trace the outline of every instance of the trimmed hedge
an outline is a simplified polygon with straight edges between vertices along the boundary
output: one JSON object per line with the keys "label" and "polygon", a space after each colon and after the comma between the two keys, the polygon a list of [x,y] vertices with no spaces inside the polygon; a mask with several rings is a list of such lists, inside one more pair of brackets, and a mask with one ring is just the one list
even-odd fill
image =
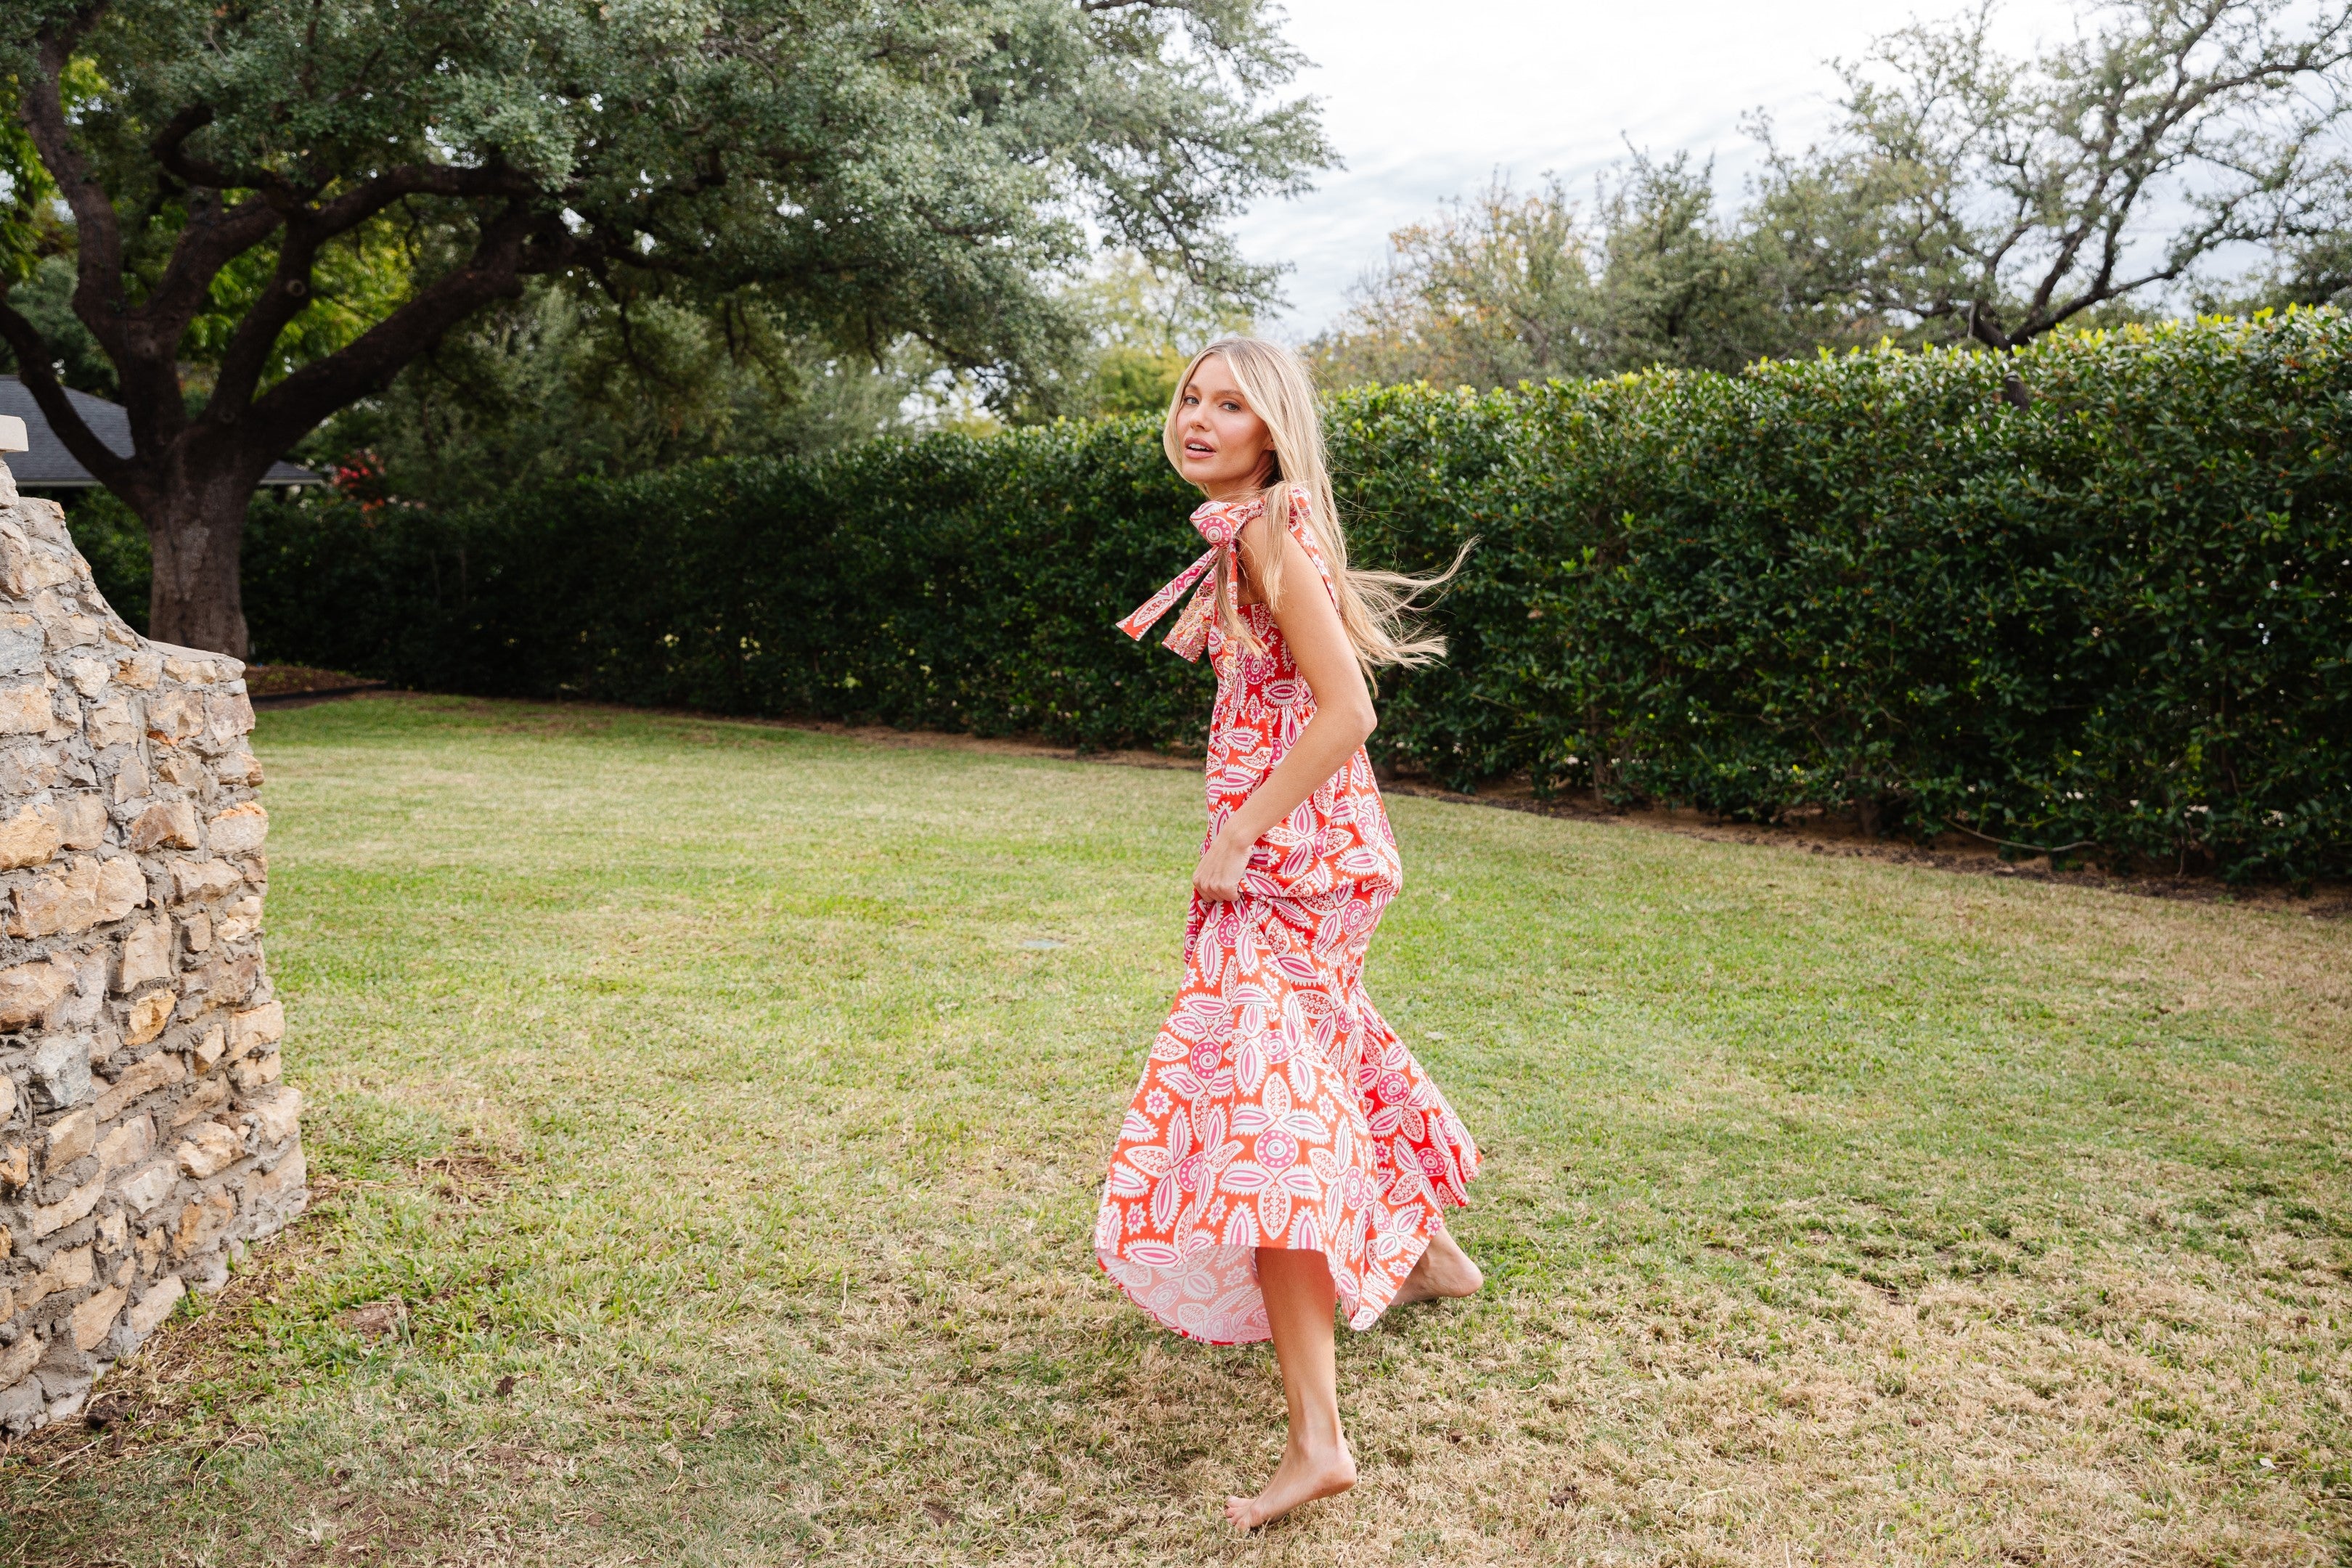
{"label": "trimmed hedge", "polygon": [[[1385,679],[1378,751],[1460,784],[1524,768],[1540,787],[1679,801],[1755,819],[1809,805],[1853,810],[1878,831],[1965,829],[2019,847],[2297,879],[2352,868],[2352,321],[2330,310],[2045,340],[2013,362],[2038,398],[2021,412],[1999,396],[2008,363],[1969,352],[1865,353],[1718,374],[1667,372],[1475,396],[1413,386],[1345,393],[1328,409],[1339,490],[1358,559],[1426,571],[1473,536],[1484,542],[1434,617],[1453,642],[1444,667]],[[625,481],[572,483],[457,517],[319,506],[257,510],[246,552],[247,607],[259,653],[439,689],[1042,734],[1089,746],[1199,742],[1210,677],[1111,625],[1194,553],[1190,492],[1166,468],[1151,419],[1126,419],[969,437],[893,440],[806,462],[719,462]]]}

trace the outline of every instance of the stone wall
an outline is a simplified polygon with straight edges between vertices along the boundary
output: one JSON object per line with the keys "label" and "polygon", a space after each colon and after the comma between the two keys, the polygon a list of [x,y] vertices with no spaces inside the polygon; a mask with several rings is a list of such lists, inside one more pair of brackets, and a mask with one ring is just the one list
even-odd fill
{"label": "stone wall", "polygon": [[103,603],[54,502],[22,498],[0,464],[0,1426],[14,1434],[79,1413],[95,1378],[159,1327],[187,1290],[217,1287],[245,1243],[281,1228],[307,1202],[296,1090],[279,1083],[282,1018],[260,952],[267,813],[254,797],[262,772],[246,740],[254,721],[236,659],[142,640]]}

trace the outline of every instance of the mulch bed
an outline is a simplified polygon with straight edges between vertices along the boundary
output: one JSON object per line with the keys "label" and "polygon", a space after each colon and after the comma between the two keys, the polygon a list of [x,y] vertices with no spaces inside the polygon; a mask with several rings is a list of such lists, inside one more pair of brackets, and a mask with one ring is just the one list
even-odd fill
{"label": "mulch bed", "polygon": [[388,684],[338,671],[289,664],[248,664],[244,674],[249,700],[257,706],[285,706],[358,693],[388,689]]}

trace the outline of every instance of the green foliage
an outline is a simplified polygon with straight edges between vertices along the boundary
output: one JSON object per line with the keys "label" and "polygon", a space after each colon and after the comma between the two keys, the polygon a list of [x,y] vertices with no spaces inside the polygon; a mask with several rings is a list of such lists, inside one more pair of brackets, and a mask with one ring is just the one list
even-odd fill
{"label": "green foliage", "polygon": [[1099,258],[1094,269],[1063,292],[1062,302],[1085,327],[1085,342],[1073,346],[1064,363],[1024,377],[1005,408],[1013,423],[1045,423],[1057,417],[1094,417],[1134,414],[1164,415],[1173,398],[1176,380],[1198,346],[1223,335],[1247,333],[1255,328],[1249,312],[1131,251],[1114,251]]}
{"label": "green foliage", "polygon": [[[1344,394],[1328,409],[1340,498],[1366,563],[1426,570],[1474,536],[1486,542],[1435,617],[1453,643],[1444,666],[1388,679],[1377,750],[1460,784],[1524,768],[1545,788],[1674,800],[1758,819],[1811,805],[1854,811],[1877,828],[1930,834],[1951,827],[2067,854],[2216,866],[2231,877],[2314,877],[2352,864],[2352,320],[2328,310],[2049,339],[2015,356],[1885,350],[1725,374],[1678,370],[1474,396],[1409,386]],[[1118,636],[1110,624],[1190,557],[1190,493],[1167,469],[1148,416],[971,437],[896,439],[809,460],[715,463],[618,482],[563,484],[471,513],[306,506],[257,514],[247,551],[248,607],[263,653],[442,688],[1040,733],[1088,745],[1195,742],[1205,712],[1206,672]],[[2022,411],[2000,395],[2012,366],[2039,394]]]}
{"label": "green foliage", "polygon": [[1824,342],[1850,345],[1876,339],[1880,324],[1865,313],[1807,311],[1789,300],[1749,230],[1717,213],[1710,167],[1693,167],[1686,154],[1658,162],[1638,154],[1612,179],[1603,179],[1589,216],[1554,177],[1524,195],[1499,181],[1474,202],[1456,203],[1435,221],[1396,231],[1388,271],[1360,292],[1342,319],[1309,348],[1319,382],[1330,387],[1427,380],[1438,385],[1490,388],[1544,379],[1612,374],[1664,365],[1731,371],[1761,355],[1803,353]]}
{"label": "green foliage", "polygon": [[[37,257],[106,239],[56,218],[56,153],[15,125],[38,93],[43,47],[71,45],[59,93],[75,147],[121,226],[122,294],[134,311],[155,299],[177,260],[211,282],[205,310],[177,323],[171,348],[193,365],[221,358],[298,241],[305,290],[273,353],[278,371],[327,357],[467,267],[565,276],[575,285],[699,306],[751,289],[802,332],[874,355],[910,332],[955,363],[997,366],[1050,361],[1072,328],[1054,292],[1086,253],[1082,222],[1222,296],[1264,297],[1275,270],[1244,261],[1226,228],[1259,195],[1297,192],[1330,156],[1311,102],[1277,97],[1301,62],[1259,0],[1076,7],[1053,0],[943,0],[879,8],[843,0],[721,0],[696,8],[583,0],[435,0],[393,8],[359,0],[271,0],[224,9],[200,0],[27,0],[0,23],[0,299]],[[188,243],[260,191],[291,215],[196,264]],[[527,219],[532,250],[520,258],[486,236]]]}
{"label": "green foliage", "polygon": [[[2110,328],[2163,314],[2328,302],[2351,281],[2352,187],[2340,153],[2352,100],[2352,5],[2294,6],[2273,0],[2084,0],[2073,35],[2020,60],[1994,47],[1989,6],[1895,30],[1837,68],[1844,90],[1827,136],[1801,149],[1781,143],[1763,116],[1747,122],[1765,158],[1737,212],[1718,211],[1711,168],[1639,153],[1601,181],[1592,210],[1580,211],[1553,177],[1524,196],[1504,185],[1391,236],[1391,265],[1315,346],[1324,385],[1422,381],[1487,388],[1541,379],[1670,366],[1734,370],[1755,359],[1866,345],[1885,335],[1908,346],[1971,341],[2006,351],[2057,328]],[[2252,257],[2247,277],[2221,275]]]}
{"label": "green foliage", "polygon": [[1772,145],[1748,220],[1788,298],[1817,308],[1862,306],[1945,337],[2010,348],[2117,301],[2159,298],[2247,245],[2290,253],[2346,226],[2348,194],[2339,151],[2352,104],[2352,10],[2338,1],[2311,8],[2268,0],[2086,0],[2074,27],[2030,58],[2011,58],[1993,46],[1990,6],[1975,7],[1949,23],[1913,23],[1879,39],[1862,60],[1841,63],[1843,110],[1828,138],[1797,154]]}
{"label": "green foliage", "polygon": [[386,393],[336,416],[304,449],[319,467],[348,463],[373,473],[383,492],[436,506],[580,477],[617,478],[716,456],[795,456],[871,437],[894,426],[935,363],[910,353],[892,353],[881,366],[788,331],[772,312],[740,298],[702,310],[656,299],[626,305],[533,279],[518,300],[493,306],[409,366]]}
{"label": "green foliage", "polygon": [[[108,491],[93,489],[67,492],[63,499],[68,528],[76,545],[91,567],[96,584],[110,605],[136,629],[146,633],[152,572],[152,550],[145,528],[132,510]],[[261,501],[257,506],[279,505],[283,502]]]}
{"label": "green foliage", "polygon": [[[75,282],[72,263],[62,256],[48,256],[33,264],[24,280],[8,292],[8,301],[37,327],[50,353],[63,385],[112,400],[119,392],[119,374],[95,339],[74,316],[70,300]],[[13,352],[0,342],[0,370],[13,374],[17,370]]]}

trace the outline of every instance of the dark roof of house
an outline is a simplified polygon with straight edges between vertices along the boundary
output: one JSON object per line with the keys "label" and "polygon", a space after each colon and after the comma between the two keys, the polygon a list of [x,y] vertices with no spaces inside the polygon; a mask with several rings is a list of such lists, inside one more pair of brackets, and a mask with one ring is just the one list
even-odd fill
{"label": "dark roof of house", "polygon": [[[22,417],[27,428],[28,451],[5,455],[5,461],[19,486],[26,489],[90,488],[98,482],[68,451],[50,426],[29,391],[16,375],[0,375],[0,414]],[[96,437],[113,452],[127,458],[132,450],[127,410],[110,402],[70,389],[66,393],[70,404]],[[324,484],[321,475],[282,460],[273,465],[261,482],[265,487]]]}

